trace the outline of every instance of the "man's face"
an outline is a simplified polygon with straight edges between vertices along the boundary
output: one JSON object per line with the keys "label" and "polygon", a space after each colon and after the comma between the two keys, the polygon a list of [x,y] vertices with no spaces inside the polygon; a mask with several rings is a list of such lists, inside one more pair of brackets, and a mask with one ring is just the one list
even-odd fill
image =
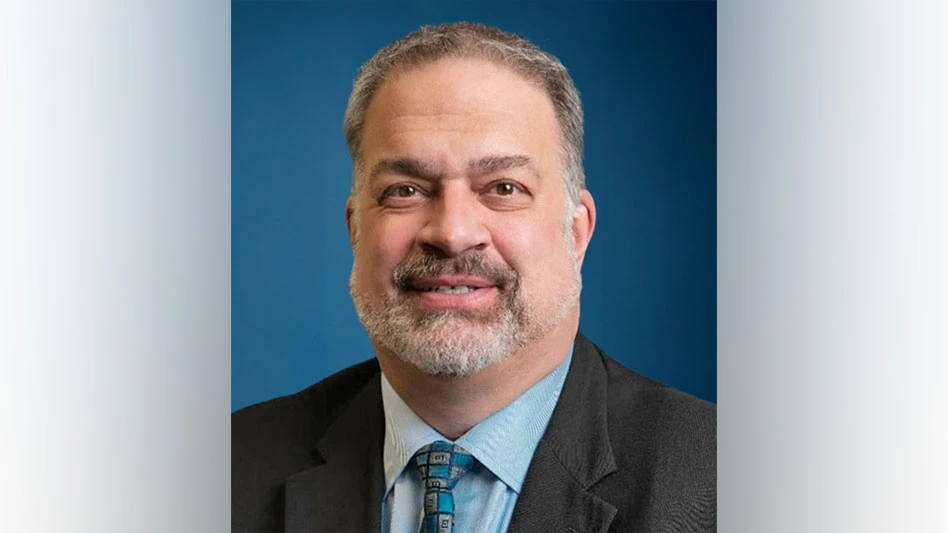
{"label": "man's face", "polygon": [[367,112],[364,126],[361,186],[348,211],[355,259],[349,286],[359,315],[373,341],[430,375],[470,376],[549,332],[576,307],[580,288],[578,248],[582,247],[574,237],[563,186],[560,132],[553,107],[544,90],[502,66],[475,59],[445,59],[398,74],[381,85]]}

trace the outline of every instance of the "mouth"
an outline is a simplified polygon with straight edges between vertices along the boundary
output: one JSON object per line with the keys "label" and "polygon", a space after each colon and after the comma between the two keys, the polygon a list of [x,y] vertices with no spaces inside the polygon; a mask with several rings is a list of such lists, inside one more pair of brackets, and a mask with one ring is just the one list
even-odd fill
{"label": "mouth", "polygon": [[416,289],[420,292],[435,292],[447,294],[465,294],[479,289],[478,287],[470,286],[436,286],[431,288],[421,289]]}
{"label": "mouth", "polygon": [[490,305],[498,291],[498,287],[490,281],[481,278],[462,276],[436,276],[411,281],[407,288],[422,307],[437,309],[476,309]]}

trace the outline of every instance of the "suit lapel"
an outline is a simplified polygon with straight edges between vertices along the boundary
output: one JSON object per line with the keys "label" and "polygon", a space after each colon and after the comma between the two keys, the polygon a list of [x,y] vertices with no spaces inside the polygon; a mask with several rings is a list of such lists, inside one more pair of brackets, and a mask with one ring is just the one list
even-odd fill
{"label": "suit lapel", "polygon": [[381,503],[383,487],[382,456],[384,432],[384,417],[381,398],[380,380],[377,374],[342,412],[317,445],[316,453],[319,465],[290,476],[286,481],[286,504],[285,509],[286,531],[330,532],[341,531],[379,531]]}
{"label": "suit lapel", "polygon": [[539,444],[530,466],[508,530],[512,533],[537,531],[582,533],[607,531],[616,513],[616,508],[588,491],[596,483],[617,469],[608,435],[607,418],[606,374],[595,347],[581,335],[577,335],[570,370],[548,427]]}

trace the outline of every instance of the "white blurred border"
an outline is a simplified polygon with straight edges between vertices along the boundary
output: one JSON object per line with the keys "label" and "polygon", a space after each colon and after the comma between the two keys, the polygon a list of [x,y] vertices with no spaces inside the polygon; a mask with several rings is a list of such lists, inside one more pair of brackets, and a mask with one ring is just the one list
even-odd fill
{"label": "white blurred border", "polygon": [[718,3],[718,115],[719,505],[720,531],[815,532],[944,531],[943,505],[948,499],[948,395],[945,388],[948,321],[946,184],[948,140],[946,8],[942,2],[795,1],[791,2],[723,1]]}
{"label": "white blurred border", "polygon": [[[0,422],[0,531],[225,531],[229,529],[230,171],[230,2],[79,2],[6,1],[0,4]],[[721,531],[937,531],[944,528],[939,509],[948,498],[948,396],[943,385],[947,364],[946,158],[945,6],[937,2],[725,2],[719,2],[719,495]]]}
{"label": "white blurred border", "polygon": [[0,532],[229,531],[230,217],[230,2],[151,1],[56,2],[7,0],[0,3],[0,313]]}

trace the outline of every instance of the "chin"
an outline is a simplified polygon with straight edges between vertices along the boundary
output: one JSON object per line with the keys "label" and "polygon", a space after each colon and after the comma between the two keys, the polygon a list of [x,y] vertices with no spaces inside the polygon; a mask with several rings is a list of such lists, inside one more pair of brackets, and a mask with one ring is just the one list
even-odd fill
{"label": "chin", "polygon": [[379,340],[401,360],[412,365],[425,374],[435,376],[458,378],[470,377],[508,357],[523,345],[517,334],[502,324],[491,328],[447,321],[448,322],[410,331],[404,330],[392,338]]}

